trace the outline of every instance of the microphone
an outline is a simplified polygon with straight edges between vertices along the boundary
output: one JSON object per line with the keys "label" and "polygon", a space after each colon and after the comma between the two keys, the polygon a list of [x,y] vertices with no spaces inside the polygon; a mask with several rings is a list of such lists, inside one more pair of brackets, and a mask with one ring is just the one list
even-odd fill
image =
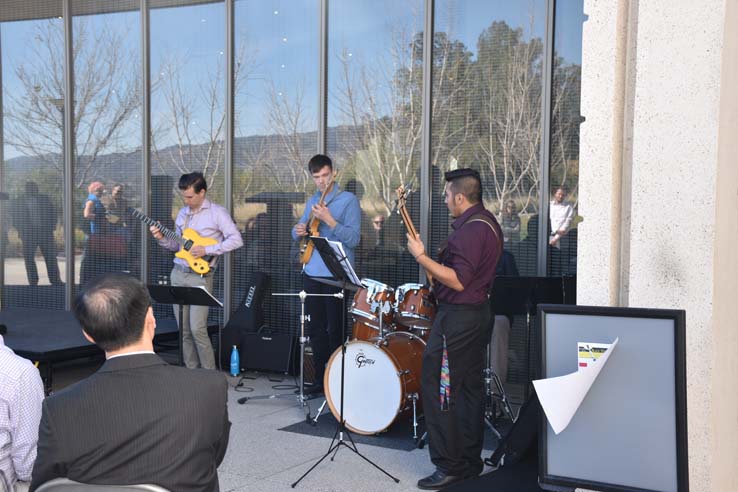
{"label": "microphone", "polygon": [[0,335],[6,335],[8,330],[7,331],[7,326],[4,324],[0,324]]}

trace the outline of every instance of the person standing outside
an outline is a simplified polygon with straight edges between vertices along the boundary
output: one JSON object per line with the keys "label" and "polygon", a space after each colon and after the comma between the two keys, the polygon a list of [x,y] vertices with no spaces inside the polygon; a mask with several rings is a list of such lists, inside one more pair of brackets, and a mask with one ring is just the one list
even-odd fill
{"label": "person standing outside", "polygon": [[[359,245],[361,234],[361,210],[358,199],[352,193],[342,190],[335,182],[331,191],[327,193],[322,206],[319,200],[333,179],[333,163],[328,156],[317,154],[309,160],[308,169],[317,188],[316,192],[308,199],[302,216],[291,232],[293,240],[298,240],[316,232],[307,230],[311,215],[320,221],[318,229],[319,236],[342,243],[348,258],[353,266],[355,259],[355,249]],[[342,342],[343,327],[342,304],[341,299],[325,296],[308,296],[305,302],[306,314],[310,316],[308,332],[313,349],[315,370],[315,384],[304,393],[315,394],[322,392],[325,366],[331,354]],[[321,283],[317,279],[333,277],[317,251],[314,251],[303,270],[303,289],[309,294],[331,294],[339,292],[339,288]]]}
{"label": "person standing outside", "polygon": [[425,247],[419,236],[407,235],[407,247],[418,263],[433,276],[438,309],[423,356],[421,386],[429,443],[430,459],[437,469],[434,473],[418,482],[418,488],[432,490],[442,488],[452,483],[479,475],[483,469],[482,458],[484,397],[483,374],[484,356],[491,316],[488,294],[503,247],[502,231],[493,214],[486,210],[482,201],[482,190],[479,172],[469,168],[450,171],[445,174],[445,202],[450,214],[455,220],[451,225],[453,230],[441,248],[438,261],[434,261],[425,251]]}
{"label": "person standing outside", "polygon": [[39,277],[35,259],[35,251],[39,248],[44,258],[48,277],[51,285],[61,285],[60,271],[58,266],[54,233],[57,223],[57,211],[49,196],[41,193],[36,182],[29,181],[25,183],[25,194],[18,197],[12,209],[13,224],[20,236],[28,281],[33,287],[39,283]]}
{"label": "person standing outside", "polygon": [[[185,206],[179,212],[175,221],[176,233],[181,236],[185,228],[192,229],[202,237],[215,239],[218,243],[208,246],[194,245],[188,252],[195,258],[205,258],[210,264],[209,274],[201,275],[192,270],[184,259],[175,258],[170,280],[172,286],[203,287],[212,293],[214,272],[218,264],[219,256],[227,252],[240,248],[243,244],[242,237],[229,212],[223,207],[212,202],[206,198],[208,184],[200,171],[181,175],[178,185]],[[183,306],[183,355],[186,368],[196,368],[215,369],[215,362],[212,344],[208,335],[207,322],[209,308],[205,306]],[[176,241],[165,237],[157,226],[151,226],[150,231],[161,247],[176,252],[182,247]],[[175,305],[174,310],[176,319],[179,315],[179,307]]]}
{"label": "person standing outside", "polygon": [[575,215],[573,206],[568,202],[564,201],[566,194],[566,189],[562,186],[555,188],[554,194],[549,206],[550,226],[550,232],[549,245],[557,249],[561,249],[561,240],[569,231]]}

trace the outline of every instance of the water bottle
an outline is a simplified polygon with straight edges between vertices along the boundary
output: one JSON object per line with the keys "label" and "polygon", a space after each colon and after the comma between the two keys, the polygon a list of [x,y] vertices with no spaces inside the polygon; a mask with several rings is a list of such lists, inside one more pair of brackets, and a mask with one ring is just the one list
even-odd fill
{"label": "water bottle", "polygon": [[230,374],[235,377],[239,375],[240,371],[240,363],[238,350],[236,345],[234,345],[232,351],[230,359]]}

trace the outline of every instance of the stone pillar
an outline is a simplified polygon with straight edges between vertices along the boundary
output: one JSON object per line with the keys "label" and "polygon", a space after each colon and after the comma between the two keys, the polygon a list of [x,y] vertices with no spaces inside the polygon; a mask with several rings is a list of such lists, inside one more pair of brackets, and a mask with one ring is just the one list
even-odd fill
{"label": "stone pillar", "polygon": [[578,302],[583,304],[685,309],[687,314],[687,375],[690,491],[713,491],[738,490],[735,462],[738,444],[738,329],[735,297],[738,292],[738,140],[737,108],[738,104],[738,14],[735,2],[712,0],[693,2],[664,0],[604,2],[585,0],[584,11],[588,17],[583,30],[582,113],[586,120],[581,128],[580,179],[580,214],[585,220],[579,225]]}

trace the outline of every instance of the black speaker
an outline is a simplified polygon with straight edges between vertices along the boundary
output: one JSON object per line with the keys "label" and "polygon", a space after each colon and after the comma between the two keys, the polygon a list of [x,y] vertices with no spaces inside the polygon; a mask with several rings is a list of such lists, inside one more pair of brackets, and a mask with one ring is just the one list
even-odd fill
{"label": "black speaker", "polygon": [[241,366],[244,367],[244,360],[242,336],[247,333],[256,333],[264,324],[264,313],[263,304],[269,288],[270,280],[269,275],[263,272],[255,272],[248,277],[244,296],[241,302],[223,329],[221,335],[221,347],[220,354],[222,367],[230,367],[230,355],[234,345],[239,347]]}
{"label": "black speaker", "polygon": [[264,326],[256,333],[243,333],[241,337],[240,357],[242,368],[246,370],[258,370],[288,374],[292,369],[292,364],[296,338],[290,334],[273,331]]}
{"label": "black speaker", "polygon": [[490,458],[485,461],[492,466],[509,466],[533,455],[537,458],[537,440],[540,406],[537,396],[534,391],[531,396],[521,408],[517,419],[506,435],[500,441]]}

